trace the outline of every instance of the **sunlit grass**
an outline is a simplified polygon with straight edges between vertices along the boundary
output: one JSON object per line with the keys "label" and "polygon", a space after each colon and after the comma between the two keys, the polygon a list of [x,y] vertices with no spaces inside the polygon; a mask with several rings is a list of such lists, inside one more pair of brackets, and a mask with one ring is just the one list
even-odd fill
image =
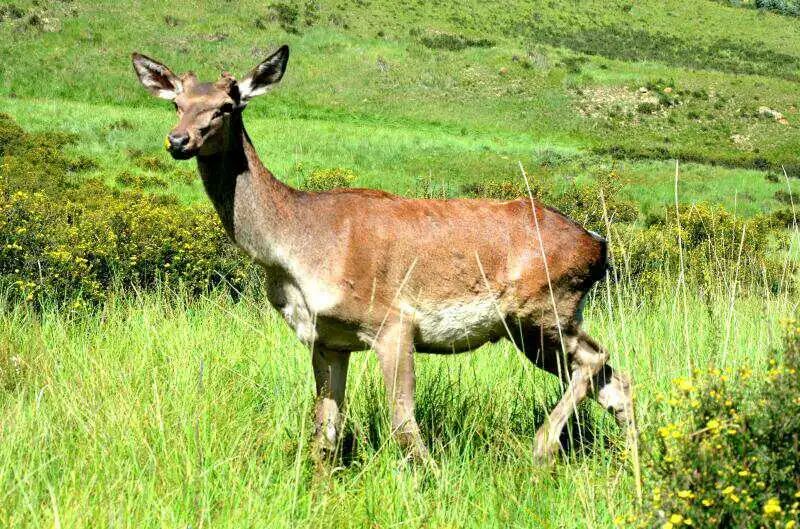
{"label": "sunlit grass", "polygon": [[[309,356],[262,298],[253,295],[237,303],[218,293],[191,303],[178,293],[162,293],[116,297],[92,314],[46,310],[40,317],[19,306],[4,305],[0,322],[0,367],[17,369],[16,377],[0,391],[0,491],[0,521],[6,526],[52,526],[57,517],[63,527],[250,526],[348,527],[434,524],[474,527],[528,527],[532,524],[559,527],[607,526],[615,515],[627,512],[634,497],[631,466],[614,423],[592,403],[581,413],[584,442],[550,473],[533,463],[532,436],[558,391],[556,380],[534,368],[506,342],[460,356],[419,356],[418,416],[442,470],[438,477],[404,467],[389,434],[382,386],[372,352],[356,354],[349,375],[347,428],[354,440],[351,459],[329,479],[314,478],[307,454],[313,391]],[[599,287],[586,313],[587,329],[612,351],[612,362],[634,376],[640,429],[656,428],[661,418],[649,413],[657,395],[694,367],[750,367],[757,373],[766,369],[768,351],[780,342],[778,319],[792,311],[797,302],[789,294],[724,298],[666,287],[657,291],[625,290],[618,284]]]}

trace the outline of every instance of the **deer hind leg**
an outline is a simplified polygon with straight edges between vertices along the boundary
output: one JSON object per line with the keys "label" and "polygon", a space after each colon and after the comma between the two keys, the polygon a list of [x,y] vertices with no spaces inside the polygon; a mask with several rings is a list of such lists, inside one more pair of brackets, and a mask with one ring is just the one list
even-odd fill
{"label": "deer hind leg", "polygon": [[559,336],[558,329],[529,328],[515,340],[518,346],[535,365],[558,376],[566,382],[565,393],[537,432],[535,453],[536,457],[545,460],[553,458],[561,447],[559,441],[561,432],[579,403],[588,395],[596,398],[603,407],[613,413],[618,422],[625,428],[633,425],[633,411],[629,381],[626,376],[614,370],[607,364],[608,354],[598,343],[574,325],[573,329],[564,329]]}
{"label": "deer hind leg", "polygon": [[[634,410],[633,405],[631,383],[628,375],[612,368],[609,364],[605,363],[593,379],[591,394],[601,406],[614,416],[619,426],[630,434],[635,434]],[[588,335],[582,333],[582,338],[587,346],[597,351],[604,351],[601,346]],[[609,353],[602,352],[607,358]]]}
{"label": "deer hind leg", "polygon": [[350,353],[330,350],[319,346],[315,346],[312,353],[312,363],[316,386],[317,396],[315,407],[315,428],[313,448],[315,458],[319,462],[331,459],[335,454],[341,440],[342,417],[347,375]]}
{"label": "deer hind leg", "polygon": [[390,412],[393,436],[407,456],[413,461],[432,464],[432,460],[422,438],[414,413],[415,374],[414,370],[413,345],[410,328],[401,322],[390,325],[386,325],[374,343],[374,348],[377,354],[386,390]]}

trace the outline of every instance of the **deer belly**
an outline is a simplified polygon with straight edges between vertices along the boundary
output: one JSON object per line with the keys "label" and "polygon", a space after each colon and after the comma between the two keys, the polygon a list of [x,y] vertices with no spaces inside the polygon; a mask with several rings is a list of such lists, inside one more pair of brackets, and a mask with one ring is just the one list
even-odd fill
{"label": "deer belly", "polygon": [[416,326],[415,345],[420,351],[437,352],[457,352],[473,349],[488,341],[495,341],[503,335],[503,318],[496,299],[492,296],[429,306],[405,307],[413,313]]}

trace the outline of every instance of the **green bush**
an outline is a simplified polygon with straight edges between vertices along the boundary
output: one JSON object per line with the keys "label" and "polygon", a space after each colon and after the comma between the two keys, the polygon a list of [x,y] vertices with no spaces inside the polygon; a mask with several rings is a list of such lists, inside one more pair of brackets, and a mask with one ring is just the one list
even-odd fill
{"label": "green bush", "polygon": [[800,225],[800,204],[796,204],[795,208],[789,207],[782,208],[772,212],[769,217],[773,225],[777,228],[788,228],[797,229],[798,225]]}
{"label": "green bush", "polygon": [[495,199],[496,200],[511,200],[526,196],[528,194],[523,183],[515,180],[485,180],[487,181],[476,182],[465,184],[461,186],[461,193],[470,197]]}
{"label": "green bush", "polygon": [[787,330],[783,352],[777,351],[766,376],[755,376],[749,368],[730,373],[712,369],[704,373],[695,372],[695,379],[675,379],[673,391],[663,399],[667,422],[646,439],[652,447],[645,453],[649,494],[641,510],[629,519],[636,527],[675,528],[686,526],[716,528],[795,528],[800,512],[800,459],[797,455],[800,438],[800,321],[786,321]]}
{"label": "green bush", "polygon": [[249,268],[235,248],[227,242],[214,213],[208,208],[192,208],[160,202],[158,198],[132,192],[115,192],[97,182],[81,186],[80,193],[91,193],[92,203],[67,200],[62,202],[42,192],[10,191],[0,185],[0,279],[6,286],[11,285],[11,296],[33,301],[76,299],[95,302],[103,299],[108,289],[115,286],[139,289],[152,287],[158,284],[182,286],[192,293],[200,293],[225,280],[241,290]]}
{"label": "green bush", "polygon": [[652,114],[658,111],[660,107],[658,104],[650,102],[642,102],[637,105],[636,109],[638,113],[643,114]]}
{"label": "green bush", "polygon": [[606,231],[610,223],[630,223],[636,221],[639,215],[638,206],[633,202],[620,196],[621,184],[618,174],[613,171],[598,175],[590,183],[580,184],[573,181],[566,189],[560,192],[547,194],[542,197],[545,203],[550,204],[568,215],[588,228],[602,233]]}
{"label": "green bush", "polygon": [[[278,2],[270,5],[268,13],[269,20],[277,22],[284,31],[291,34],[299,34],[298,24],[300,14],[298,8],[293,5],[286,3]],[[263,28],[259,23],[257,18],[256,27]]]}
{"label": "green bush", "polygon": [[357,177],[351,170],[340,168],[333,168],[329,169],[317,169],[311,172],[305,179],[301,185],[302,189],[310,191],[323,191],[338,188],[347,188],[352,187]]}
{"label": "green bush", "polygon": [[134,165],[142,169],[155,172],[165,172],[170,170],[170,166],[161,155],[152,153],[147,153],[138,149],[128,150],[127,155]]}
{"label": "green bush", "polygon": [[[611,173],[599,175],[589,183],[581,184],[573,182],[563,189],[556,189],[546,186],[539,180],[529,182],[531,195],[545,204],[557,209],[590,229],[598,231],[606,231],[607,222],[632,222],[638,218],[638,208],[634,203],[619,196],[620,185],[618,175],[612,170]],[[488,180],[467,184],[461,187],[461,193],[472,197],[509,200],[529,195],[522,180]]]}
{"label": "green bush", "polygon": [[785,263],[779,256],[779,244],[785,244],[786,237],[778,234],[776,224],[769,216],[759,216],[747,219],[740,218],[719,206],[700,204],[693,206],[680,206],[678,213],[671,211],[663,218],[651,219],[647,228],[623,227],[613,242],[616,265],[630,277],[649,281],[664,276],[661,272],[668,269],[673,277],[682,270],[685,278],[700,287],[720,284],[720,278],[724,278],[729,286],[735,278],[742,285],[757,287],[765,286],[774,291],[789,287],[785,266],[793,270],[797,264]]}
{"label": "green bush", "polygon": [[441,31],[432,31],[420,38],[420,42],[426,47],[439,50],[459,51],[471,47],[491,47],[495,45],[494,41],[487,39],[475,39],[462,35],[449,33]]}
{"label": "green bush", "polygon": [[23,131],[7,114],[0,114],[0,178],[7,188],[28,191],[41,190],[56,193],[75,186],[74,175],[95,167],[95,163],[86,157],[69,155],[64,152],[64,147],[75,141],[75,136],[58,132],[30,134]]}
{"label": "green bush", "polygon": [[755,0],[755,5],[757,8],[775,12],[780,14],[789,16],[800,17],[800,0]]}
{"label": "green bush", "polygon": [[181,287],[193,293],[200,293],[223,281],[240,289],[253,268],[227,240],[211,207],[181,207],[174,199],[151,196],[139,192],[111,190],[101,182],[80,177],[79,173],[91,164],[77,162],[62,151],[69,137],[56,134],[28,135],[4,116],[0,121],[0,148],[4,154],[0,163],[0,283],[12,297],[35,303],[47,300],[85,302],[100,301],[111,287],[142,289],[158,285]]}
{"label": "green bush", "polygon": [[150,173],[143,173],[133,172],[125,170],[121,172],[116,176],[115,180],[119,185],[141,189],[147,187],[166,187],[167,183],[165,180],[154,174]]}

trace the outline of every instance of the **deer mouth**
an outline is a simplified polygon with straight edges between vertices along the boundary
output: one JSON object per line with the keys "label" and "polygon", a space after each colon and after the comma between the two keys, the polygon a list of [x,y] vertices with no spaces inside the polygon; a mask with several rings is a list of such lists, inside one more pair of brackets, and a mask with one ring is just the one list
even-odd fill
{"label": "deer mouth", "polygon": [[170,148],[169,151],[170,155],[176,160],[187,160],[193,157],[197,154],[198,150],[194,148]]}

